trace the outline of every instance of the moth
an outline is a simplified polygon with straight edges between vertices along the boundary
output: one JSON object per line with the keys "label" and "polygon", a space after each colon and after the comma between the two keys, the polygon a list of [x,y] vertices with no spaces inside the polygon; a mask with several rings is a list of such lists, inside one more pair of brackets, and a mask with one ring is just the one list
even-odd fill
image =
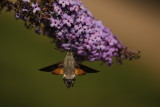
{"label": "moth", "polygon": [[82,64],[77,63],[74,58],[73,55],[73,53],[71,52],[67,52],[66,56],[62,62],[58,63],[45,67],[41,69],[40,70],[40,71],[51,72],[52,74],[59,75],[63,75],[63,80],[66,85],[67,88],[73,87],[74,84],[76,79],[75,77],[77,76],[84,75],[87,73],[95,73],[99,72],[99,71],[86,66]]}

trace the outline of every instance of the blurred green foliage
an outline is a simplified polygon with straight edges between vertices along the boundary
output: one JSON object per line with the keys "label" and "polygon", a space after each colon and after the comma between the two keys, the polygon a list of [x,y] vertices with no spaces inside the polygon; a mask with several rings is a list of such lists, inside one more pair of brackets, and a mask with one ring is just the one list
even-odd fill
{"label": "blurred green foliage", "polygon": [[97,106],[106,107],[159,107],[159,103],[160,90],[159,83],[154,80],[154,76],[150,71],[153,69],[145,66],[141,61],[141,59],[134,61],[129,62],[127,61],[122,65],[117,65],[115,64],[111,67],[101,66],[99,62],[84,62],[84,64],[93,68],[102,71],[96,74],[90,74],[83,76],[77,77],[77,79],[74,87],[70,89],[66,88],[62,80],[62,76],[56,76],[49,73],[43,72],[38,71],[38,69],[43,67],[63,60],[65,53],[58,51],[54,49],[54,45],[49,38],[41,35],[37,35],[31,30],[27,30],[24,26],[22,21],[18,21],[14,18],[12,13],[4,13],[0,15],[0,81],[0,107],[99,107]]}

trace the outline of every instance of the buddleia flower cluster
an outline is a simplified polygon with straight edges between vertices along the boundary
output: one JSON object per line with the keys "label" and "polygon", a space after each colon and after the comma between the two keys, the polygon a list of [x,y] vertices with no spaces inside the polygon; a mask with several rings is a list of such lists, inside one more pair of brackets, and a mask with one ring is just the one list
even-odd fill
{"label": "buddleia flower cluster", "polygon": [[76,57],[77,58],[82,60],[95,61],[101,61],[105,62],[110,65],[112,64],[113,58],[117,59],[115,61],[122,63],[123,60],[126,59],[132,60],[133,59],[139,58],[139,51],[129,51],[117,38],[111,31],[109,28],[103,25],[102,21],[98,20],[96,20],[89,10],[85,7],[81,1],[77,0],[18,0],[17,2],[13,3],[8,0],[2,0],[1,5],[0,4],[1,9],[6,6],[9,10],[13,10],[15,12],[15,16],[17,19],[21,19],[24,21],[25,25],[28,29],[32,29],[31,28],[35,29],[35,32],[39,34],[43,33],[45,35],[53,39],[56,45],[57,49],[61,50],[62,51],[72,51]]}

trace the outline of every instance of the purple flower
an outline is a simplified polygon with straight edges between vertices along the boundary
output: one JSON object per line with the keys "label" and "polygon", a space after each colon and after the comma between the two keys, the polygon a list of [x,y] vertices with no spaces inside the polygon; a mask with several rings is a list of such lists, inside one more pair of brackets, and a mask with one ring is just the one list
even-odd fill
{"label": "purple flower", "polygon": [[20,13],[17,12],[15,15],[15,16],[18,20],[20,17]]}
{"label": "purple flower", "polygon": [[22,12],[27,12],[29,10],[27,9],[22,9]]}
{"label": "purple flower", "polygon": [[105,39],[108,41],[108,42],[110,46],[112,46],[118,43],[119,42],[115,39],[113,38],[115,37],[110,36]]}
{"label": "purple flower", "polygon": [[92,26],[93,20],[91,17],[86,17],[85,20],[85,24],[89,26]]}
{"label": "purple flower", "polygon": [[79,16],[76,20],[76,22],[83,23],[84,23],[85,17],[86,16],[83,15]]}
{"label": "purple flower", "polygon": [[70,11],[75,11],[76,13],[79,9],[79,6],[77,5],[72,5],[74,6],[70,7]]}
{"label": "purple flower", "polygon": [[39,6],[38,8],[38,3],[34,4],[32,4],[33,9],[33,13],[37,13],[36,12],[41,10]]}
{"label": "purple flower", "polygon": [[36,28],[35,31],[35,33],[40,34],[42,33],[40,32],[42,32],[40,28]]}
{"label": "purple flower", "polygon": [[97,47],[98,50],[105,50],[105,45],[99,44]]}
{"label": "purple flower", "polygon": [[70,5],[73,5],[77,3],[77,0],[68,0]]}
{"label": "purple flower", "polygon": [[59,23],[59,21],[53,18],[50,18],[51,23],[50,26],[53,27],[58,27]]}
{"label": "purple flower", "polygon": [[61,6],[58,6],[58,5],[54,3],[53,5],[55,13],[56,11],[58,15],[60,15],[62,11],[63,10],[59,7]]}
{"label": "purple flower", "polygon": [[67,0],[60,0],[57,2],[63,6],[61,7],[66,7],[64,6],[69,5],[69,1]]}
{"label": "purple flower", "polygon": [[76,34],[66,34],[66,38],[69,40],[74,40],[76,38]]}
{"label": "purple flower", "polygon": [[30,3],[30,0],[23,0],[21,1],[26,2]]}
{"label": "purple flower", "polygon": [[66,14],[64,14],[62,18],[63,18],[63,23],[69,26],[70,27],[72,26],[70,25],[74,22],[73,21],[72,17],[71,17]]}
{"label": "purple flower", "polygon": [[85,32],[86,33],[90,33],[92,29],[91,30],[90,26],[85,26],[83,27]]}
{"label": "purple flower", "polygon": [[62,44],[62,47],[66,50],[70,50],[71,48],[71,44],[69,43],[66,43]]}
{"label": "purple flower", "polygon": [[84,5],[79,1],[79,3],[80,9],[87,12],[88,11]]}
{"label": "purple flower", "polygon": [[84,32],[84,30],[82,24],[78,24],[80,25],[75,25],[74,27],[76,31],[80,34],[83,32]]}
{"label": "purple flower", "polygon": [[84,42],[92,46],[93,46],[94,42],[94,41],[89,38],[88,38],[84,40]]}
{"label": "purple flower", "polygon": [[60,40],[64,39],[64,35],[63,32],[60,32],[56,33],[56,36],[58,40]]}

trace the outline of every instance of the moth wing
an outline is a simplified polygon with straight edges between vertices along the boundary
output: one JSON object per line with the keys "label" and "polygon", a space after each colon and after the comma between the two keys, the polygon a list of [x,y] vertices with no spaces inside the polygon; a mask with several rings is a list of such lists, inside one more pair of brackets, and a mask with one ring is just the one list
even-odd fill
{"label": "moth wing", "polygon": [[76,68],[75,70],[75,74],[78,75],[85,75],[86,73],[86,72],[79,68]]}
{"label": "moth wing", "polygon": [[100,71],[93,69],[82,64],[78,64],[79,68],[83,69],[83,71],[85,71],[87,73],[95,73],[100,72]]}
{"label": "moth wing", "polygon": [[58,68],[54,70],[53,69],[52,74],[58,75],[62,75],[64,73],[63,68]]}
{"label": "moth wing", "polygon": [[64,65],[61,63],[57,63],[52,65],[39,69],[40,71],[51,72],[60,67]]}

